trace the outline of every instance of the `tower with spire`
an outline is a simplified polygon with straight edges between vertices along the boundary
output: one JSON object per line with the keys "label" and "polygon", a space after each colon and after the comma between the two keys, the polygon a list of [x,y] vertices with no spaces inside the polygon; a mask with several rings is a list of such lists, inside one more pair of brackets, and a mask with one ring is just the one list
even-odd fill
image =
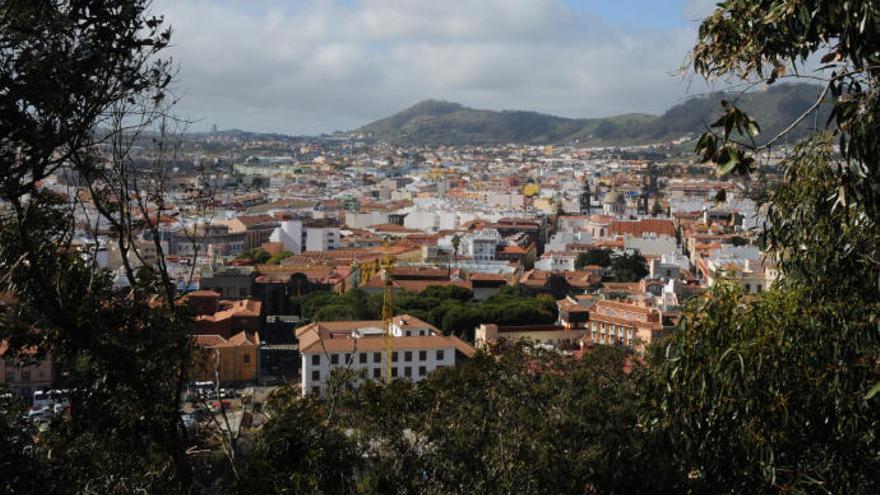
{"label": "tower with spire", "polygon": [[591,211],[591,193],[589,179],[585,174],[583,181],[583,186],[580,197],[580,211],[581,215],[589,215]]}

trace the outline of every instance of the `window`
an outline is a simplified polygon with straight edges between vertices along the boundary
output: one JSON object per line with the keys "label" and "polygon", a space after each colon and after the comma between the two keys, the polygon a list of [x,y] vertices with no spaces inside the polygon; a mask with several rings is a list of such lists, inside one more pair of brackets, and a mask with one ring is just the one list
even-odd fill
{"label": "window", "polygon": [[21,374],[21,381],[24,382],[29,382],[31,379],[31,374],[30,369],[22,369]]}
{"label": "window", "polygon": [[423,362],[427,360],[427,351],[426,351],[422,350],[424,351],[419,351],[419,356],[418,360]]}
{"label": "window", "polygon": [[404,356],[404,361],[407,362],[411,362],[412,360],[412,352],[410,351],[405,351]]}
{"label": "window", "polygon": [[250,354],[244,354],[243,357],[243,363],[246,364],[250,364],[251,360],[250,358],[251,358]]}
{"label": "window", "polygon": [[392,370],[392,377],[397,377],[398,375],[398,369],[396,367],[392,367],[391,372]]}
{"label": "window", "polygon": [[362,364],[368,363],[367,362],[367,354],[365,353],[359,353],[359,363]]}
{"label": "window", "polygon": [[398,352],[394,351],[393,353],[392,351],[392,362],[396,362],[395,363],[398,361]]}
{"label": "window", "polygon": [[5,374],[5,382],[8,383],[14,383],[15,381],[15,374],[13,369],[7,368]]}
{"label": "window", "polygon": [[333,365],[338,365],[339,359],[339,355],[337,354],[331,354],[330,357],[330,364]]}
{"label": "window", "polygon": [[418,371],[419,376],[422,377],[426,376],[427,372],[426,366],[419,366]]}
{"label": "window", "polygon": [[373,362],[376,363],[380,363],[381,361],[381,354],[380,352],[377,352],[373,353]]}
{"label": "window", "polygon": [[762,285],[758,284],[756,288],[757,292],[760,293],[762,292]]}
{"label": "window", "polygon": [[374,368],[373,371],[373,378],[377,379],[381,378],[381,369],[379,368]]}
{"label": "window", "polygon": [[439,361],[441,361],[445,359],[445,355],[444,350],[437,350],[436,353],[436,359]]}
{"label": "window", "polygon": [[412,376],[412,367],[406,366],[408,367],[404,367],[404,376],[407,378],[411,378]]}
{"label": "window", "polygon": [[411,331],[407,330],[405,333],[405,336],[409,337],[410,335],[411,337]]}
{"label": "window", "polygon": [[345,356],[344,363],[347,364],[351,362],[351,355],[350,353],[346,353]]}
{"label": "window", "polygon": [[750,292],[751,291],[751,287],[750,284],[745,284],[745,290],[746,292]]}
{"label": "window", "polygon": [[319,381],[320,379],[320,372],[319,370],[316,370],[312,371],[312,380],[315,381]]}
{"label": "window", "polygon": [[318,366],[319,364],[320,366],[320,355],[313,355],[312,358],[312,365]]}
{"label": "window", "polygon": [[239,297],[247,297],[247,289],[245,288],[239,288]]}
{"label": "window", "polygon": [[318,385],[312,387],[312,393],[316,395],[319,395],[320,393],[320,386],[316,386]]}

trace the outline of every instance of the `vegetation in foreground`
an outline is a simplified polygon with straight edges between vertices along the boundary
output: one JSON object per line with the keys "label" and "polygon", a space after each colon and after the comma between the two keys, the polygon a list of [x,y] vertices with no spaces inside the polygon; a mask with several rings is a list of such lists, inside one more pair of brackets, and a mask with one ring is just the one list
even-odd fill
{"label": "vegetation in foreground", "polygon": [[[880,146],[876,138],[879,5],[875,1],[729,0],[702,24],[692,60],[698,74],[775,81],[787,77],[791,63],[818,54],[831,69],[816,108],[832,97],[828,132],[816,132],[784,162],[786,182],[768,198],[768,226],[763,241],[786,276],[777,288],[748,299],[723,284],[690,304],[678,332],[643,365],[630,363],[618,350],[599,348],[577,363],[517,346],[497,359],[482,354],[468,366],[435,374],[418,388],[400,381],[384,386],[345,387],[344,376],[329,400],[299,399],[283,388],[268,404],[272,419],[239,455],[218,460],[186,452],[190,441],[180,428],[179,405],[190,359],[187,317],[163,272],[129,271],[130,290],[121,294],[69,247],[69,211],[37,185],[60,166],[73,167],[89,185],[99,205],[114,205],[127,190],[124,175],[108,174],[92,153],[96,132],[117,105],[162,101],[169,67],[155,59],[170,37],[140,0],[98,2],[10,0],[0,5],[1,66],[0,197],[6,206],[0,227],[0,281],[18,302],[1,314],[0,333],[15,349],[36,348],[73,364],[72,414],[40,435],[28,428],[12,405],[0,406],[0,480],[6,493],[184,493],[203,492],[378,493],[443,492],[524,493],[876,493],[880,476],[878,365]],[[755,143],[747,137],[761,131],[757,122],[728,101],[725,114],[700,141],[699,153],[723,173],[750,174],[758,167],[755,157],[784,136]],[[103,211],[125,247],[132,235],[117,208]]]}

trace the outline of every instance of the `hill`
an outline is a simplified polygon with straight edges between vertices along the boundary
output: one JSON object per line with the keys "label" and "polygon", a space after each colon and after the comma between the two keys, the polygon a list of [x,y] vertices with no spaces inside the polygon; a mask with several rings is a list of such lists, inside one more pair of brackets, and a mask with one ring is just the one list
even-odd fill
{"label": "hill", "polygon": [[[644,114],[627,114],[603,118],[573,119],[525,111],[497,111],[473,109],[457,103],[435,100],[424,101],[396,114],[369,124],[358,129],[375,140],[408,145],[452,145],[517,143],[540,144],[577,142],[600,145],[629,144],[667,141],[702,132],[721,114],[721,99],[735,100],[741,108],[758,120],[763,129],[761,138],[768,139],[795,119],[809,107],[821,91],[817,86],[804,84],[785,84],[746,94],[717,92],[689,99],[671,108],[660,116]],[[797,138],[804,135],[813,122],[804,122],[791,137]],[[826,116],[820,114],[820,125]]]}

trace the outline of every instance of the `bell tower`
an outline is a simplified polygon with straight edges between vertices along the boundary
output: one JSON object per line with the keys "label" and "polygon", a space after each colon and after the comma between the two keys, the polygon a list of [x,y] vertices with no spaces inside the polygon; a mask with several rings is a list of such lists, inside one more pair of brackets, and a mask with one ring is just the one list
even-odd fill
{"label": "bell tower", "polygon": [[580,211],[581,215],[590,215],[591,211],[591,193],[589,179],[585,174],[583,182],[583,186],[580,197]]}

